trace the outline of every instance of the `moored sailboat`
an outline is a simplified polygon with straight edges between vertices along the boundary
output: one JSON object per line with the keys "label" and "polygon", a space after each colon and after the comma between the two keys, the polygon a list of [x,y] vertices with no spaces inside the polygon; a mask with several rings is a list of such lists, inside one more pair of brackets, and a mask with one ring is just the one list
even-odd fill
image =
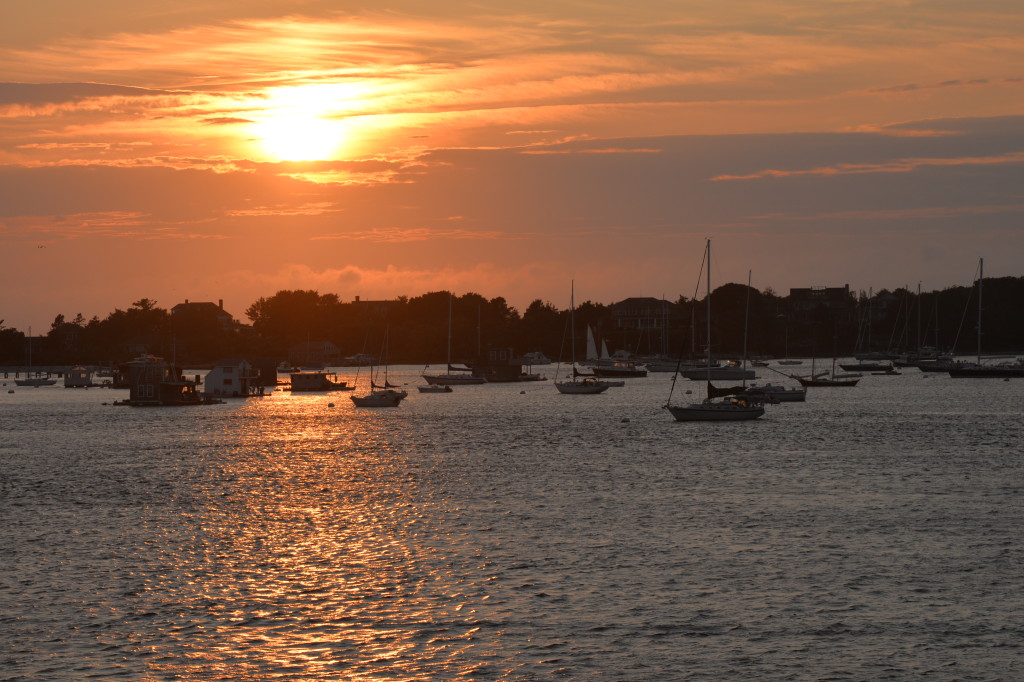
{"label": "moored sailboat", "polygon": [[610,383],[602,381],[595,377],[583,375],[581,380],[581,376],[576,368],[575,351],[574,314],[574,282],[571,286],[570,305],[570,353],[572,370],[570,379],[566,380],[553,382],[556,388],[561,394],[599,394],[604,392],[610,387]]}
{"label": "moored sailboat", "polygon": [[[729,396],[715,390],[710,378],[712,368],[711,355],[711,291],[710,268],[711,242],[708,238],[705,253],[705,263],[707,268],[706,281],[707,355],[706,360],[708,397],[701,402],[684,405],[671,405],[672,390],[665,406],[676,421],[736,421],[757,419],[764,414],[763,400],[753,395],[735,395],[729,389]],[[673,390],[678,373],[673,376],[672,384]]]}

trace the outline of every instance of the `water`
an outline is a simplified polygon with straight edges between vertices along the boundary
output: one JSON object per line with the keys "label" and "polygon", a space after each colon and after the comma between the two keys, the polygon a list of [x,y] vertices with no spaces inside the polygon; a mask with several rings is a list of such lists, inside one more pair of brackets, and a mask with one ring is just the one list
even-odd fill
{"label": "water", "polygon": [[[271,396],[196,408],[128,408],[103,404],[125,397],[119,390],[43,388],[0,392],[0,679],[519,680],[866,679],[1007,680],[1024,678],[1022,572],[1021,381],[956,380],[909,371],[898,377],[866,377],[853,389],[812,389],[807,402],[769,406],[764,419],[740,423],[675,423],[663,408],[670,376],[653,375],[598,396],[563,396],[549,383],[457,387],[453,394],[417,394],[416,368],[407,367],[390,378],[410,385],[410,397],[396,410],[355,409],[344,393]],[[675,400],[694,398],[700,382],[680,382]]]}

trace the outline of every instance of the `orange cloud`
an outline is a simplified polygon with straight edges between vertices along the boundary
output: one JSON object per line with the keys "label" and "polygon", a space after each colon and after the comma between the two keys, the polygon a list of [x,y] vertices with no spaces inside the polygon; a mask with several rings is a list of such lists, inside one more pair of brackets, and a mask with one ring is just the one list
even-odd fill
{"label": "orange cloud", "polygon": [[831,176],[876,173],[902,173],[911,172],[923,167],[950,166],[960,166],[1016,164],[1024,162],[1024,152],[1011,152],[1003,155],[987,157],[935,158],[900,159],[878,164],[837,164],[833,166],[796,170],[768,169],[749,174],[739,175],[721,175],[711,178],[712,181],[745,180],[768,178],[781,178],[799,176]]}

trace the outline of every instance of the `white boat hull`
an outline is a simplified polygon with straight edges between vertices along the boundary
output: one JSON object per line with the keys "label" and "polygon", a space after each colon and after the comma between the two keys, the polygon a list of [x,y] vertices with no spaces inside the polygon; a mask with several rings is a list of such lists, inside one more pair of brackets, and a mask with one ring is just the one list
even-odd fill
{"label": "white boat hull", "polygon": [[447,385],[474,385],[487,383],[486,378],[480,377],[475,377],[471,375],[446,374],[444,375],[422,375],[423,379],[430,385],[446,386]]}

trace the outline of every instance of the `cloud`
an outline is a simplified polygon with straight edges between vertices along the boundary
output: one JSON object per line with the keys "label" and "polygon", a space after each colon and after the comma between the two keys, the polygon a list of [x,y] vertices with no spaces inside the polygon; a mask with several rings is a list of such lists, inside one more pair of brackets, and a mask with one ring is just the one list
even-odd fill
{"label": "cloud", "polygon": [[804,169],[767,169],[743,175],[721,175],[711,178],[712,181],[747,180],[770,178],[782,178],[798,176],[832,176],[877,173],[909,173],[926,167],[947,166],[980,166],[1024,163],[1024,151],[986,157],[936,158],[897,159],[881,163],[861,164],[837,164],[833,166]]}

